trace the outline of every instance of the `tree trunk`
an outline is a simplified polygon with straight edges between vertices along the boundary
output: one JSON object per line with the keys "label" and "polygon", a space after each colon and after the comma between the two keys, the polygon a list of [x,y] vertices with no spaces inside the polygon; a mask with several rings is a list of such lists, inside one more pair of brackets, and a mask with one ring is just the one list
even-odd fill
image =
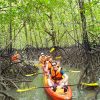
{"label": "tree trunk", "polygon": [[50,23],[51,29],[49,31],[46,27],[45,31],[51,38],[52,43],[53,47],[56,46],[56,33],[54,29],[54,26],[52,17],[52,13],[49,15],[47,15],[50,21]]}
{"label": "tree trunk", "polygon": [[[79,2],[80,14],[82,23],[82,27],[83,39],[83,43],[85,52],[84,55],[85,55],[84,59],[85,61],[84,62],[84,66],[85,68],[82,75],[81,76],[79,82],[80,85],[81,81],[90,82],[94,82],[95,80],[95,74],[93,70],[93,66],[91,65],[92,63],[92,57],[90,53],[88,51],[92,50],[91,49],[89,44],[87,32],[86,27],[86,20],[85,13],[84,4],[84,0],[78,0]],[[79,88],[79,85],[78,86]]]}
{"label": "tree trunk", "polygon": [[37,50],[39,48],[38,45],[37,38],[37,34],[34,30],[34,35],[36,46]]}
{"label": "tree trunk", "polygon": [[51,13],[49,18],[50,18],[51,31],[52,37],[51,35],[51,39],[54,47],[55,45],[56,47],[56,32],[54,30],[54,26],[52,17],[52,13]]}
{"label": "tree trunk", "polygon": [[[92,28],[94,28],[94,20],[93,11],[91,5],[90,6],[90,12],[92,25]],[[91,0],[88,0],[89,4],[91,4]]]}
{"label": "tree trunk", "polygon": [[83,35],[82,33],[83,37],[83,45],[86,51],[90,51],[91,49],[89,43],[87,32],[86,19],[85,14],[84,1],[85,0],[78,0],[79,3],[80,13],[82,25],[82,31]]}
{"label": "tree trunk", "polygon": [[28,44],[28,39],[27,30],[26,21],[24,24],[25,35],[26,39],[26,44]]}
{"label": "tree trunk", "polygon": [[30,26],[30,43],[33,47],[33,41],[32,34],[32,30]]}
{"label": "tree trunk", "polygon": [[14,42],[13,46],[15,46],[15,38],[16,34],[15,27],[14,28]]}
{"label": "tree trunk", "polygon": [[[75,40],[76,40],[77,32],[75,28],[76,28],[75,24],[76,26],[75,20],[75,16],[74,18],[75,14],[74,9],[73,10],[72,4],[72,0],[70,0],[68,1],[70,6],[71,10],[72,21],[73,31]],[[74,41],[76,45],[76,43],[78,42]]]}
{"label": "tree trunk", "polygon": [[11,2],[12,1],[9,2],[10,8],[10,18],[9,31],[10,35],[9,38],[10,44],[8,50],[8,54],[11,54],[12,52],[12,15],[11,14],[12,10],[11,5],[12,7]]}
{"label": "tree trunk", "polygon": [[[43,49],[43,44],[41,34],[39,31],[39,37],[41,42],[40,42],[42,46]],[[47,41],[47,38],[46,39]],[[47,46],[48,46],[48,45],[47,44]]]}

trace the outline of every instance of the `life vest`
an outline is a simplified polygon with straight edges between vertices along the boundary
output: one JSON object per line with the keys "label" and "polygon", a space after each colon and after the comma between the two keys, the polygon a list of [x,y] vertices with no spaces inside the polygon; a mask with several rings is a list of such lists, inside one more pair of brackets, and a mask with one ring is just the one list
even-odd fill
{"label": "life vest", "polygon": [[59,66],[59,68],[56,72],[52,67],[51,72],[51,78],[54,82],[55,81],[63,79],[63,75],[60,73],[61,69]]}
{"label": "life vest", "polygon": [[14,54],[13,56],[12,54],[11,60],[14,62],[18,61],[20,59],[20,55],[18,54]]}
{"label": "life vest", "polygon": [[49,60],[48,65],[48,70],[51,70],[52,66],[51,62]]}

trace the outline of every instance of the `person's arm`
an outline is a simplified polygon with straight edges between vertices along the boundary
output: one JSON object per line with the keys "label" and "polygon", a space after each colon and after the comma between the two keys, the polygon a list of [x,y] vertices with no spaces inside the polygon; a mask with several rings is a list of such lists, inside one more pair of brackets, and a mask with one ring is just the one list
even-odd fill
{"label": "person's arm", "polygon": [[39,60],[40,65],[42,62],[42,57],[40,55]]}
{"label": "person's arm", "polygon": [[61,73],[63,76],[64,78],[59,82],[61,83],[64,82],[62,83],[67,83],[68,85],[68,75],[62,70],[61,69]]}
{"label": "person's arm", "polygon": [[48,61],[46,61],[44,69],[45,73],[48,73]]}
{"label": "person's arm", "polygon": [[49,61],[46,61],[46,70],[48,70],[48,67]]}
{"label": "person's arm", "polygon": [[41,60],[41,55],[39,58],[39,63]]}
{"label": "person's arm", "polygon": [[48,79],[51,79],[51,68],[48,72]]}
{"label": "person's arm", "polygon": [[64,77],[62,81],[65,83],[67,82],[68,84],[68,76],[65,72],[63,75]]}

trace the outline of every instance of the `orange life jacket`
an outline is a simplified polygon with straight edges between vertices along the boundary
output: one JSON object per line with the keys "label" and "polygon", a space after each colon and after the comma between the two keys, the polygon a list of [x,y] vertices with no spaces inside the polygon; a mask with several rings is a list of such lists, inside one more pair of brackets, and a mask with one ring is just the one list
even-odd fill
{"label": "orange life jacket", "polygon": [[52,67],[51,72],[51,78],[54,82],[55,81],[63,79],[63,75],[60,73],[61,69],[60,67],[56,72]]}
{"label": "orange life jacket", "polygon": [[18,54],[13,54],[15,55],[12,55],[11,59],[14,63],[15,62],[20,59],[20,55]]}
{"label": "orange life jacket", "polygon": [[51,62],[49,60],[48,65],[48,70],[51,70],[52,66]]}
{"label": "orange life jacket", "polygon": [[45,64],[46,58],[45,56],[40,56],[39,59],[39,63],[43,65]]}

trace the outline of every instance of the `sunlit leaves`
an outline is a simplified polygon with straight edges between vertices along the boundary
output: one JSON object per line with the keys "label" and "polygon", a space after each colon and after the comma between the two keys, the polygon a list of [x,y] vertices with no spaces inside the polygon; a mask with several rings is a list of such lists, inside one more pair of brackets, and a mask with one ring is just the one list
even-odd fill
{"label": "sunlit leaves", "polygon": [[[28,32],[30,32],[30,28],[31,30],[32,37],[34,40],[34,32],[36,33],[38,41],[38,44],[40,47],[39,32],[42,37],[42,41],[44,44],[43,43],[44,47],[46,43],[44,42],[47,41],[43,38],[48,37],[48,41],[50,41],[50,38],[48,34],[44,31],[46,27],[49,30],[47,31],[51,31],[50,17],[52,13],[53,28],[57,35],[58,36],[56,38],[58,43],[60,39],[60,45],[65,44],[66,40],[66,39],[70,39],[67,41],[72,41],[73,39],[68,35],[68,31],[72,36],[74,32],[75,29],[80,39],[81,34],[80,33],[80,24],[81,26],[80,19],[79,10],[77,2],[77,0],[2,0],[2,2],[0,2],[0,22],[2,30],[5,31],[5,30],[3,26],[5,26],[7,31],[9,24],[9,20],[11,17],[12,21],[12,26],[16,31],[19,30],[20,25],[22,25],[25,20]],[[84,9],[86,13],[85,13],[87,21],[87,29],[88,31],[93,33],[94,34],[99,34],[99,29],[100,31],[99,24],[97,23],[100,19],[99,14],[100,13],[99,0],[89,0],[91,1],[89,4],[88,0],[86,0],[84,6],[85,9]],[[94,19],[94,23],[91,22],[91,17],[90,10],[92,7]],[[24,35],[21,37],[23,37],[22,41],[26,40],[25,39]],[[24,29],[22,29],[22,33],[24,33]],[[73,15],[74,20],[73,22],[72,19],[73,21],[72,17]],[[73,31],[73,26],[75,26],[74,30]],[[47,43],[51,45],[51,42]],[[11,8],[10,5],[9,5],[11,2]],[[94,24],[94,28],[92,27]],[[64,31],[67,30],[66,32]]]}
{"label": "sunlit leaves", "polygon": [[17,2],[17,0],[8,0],[8,2]]}
{"label": "sunlit leaves", "polygon": [[4,2],[0,2],[0,9],[2,9],[8,5]]}

